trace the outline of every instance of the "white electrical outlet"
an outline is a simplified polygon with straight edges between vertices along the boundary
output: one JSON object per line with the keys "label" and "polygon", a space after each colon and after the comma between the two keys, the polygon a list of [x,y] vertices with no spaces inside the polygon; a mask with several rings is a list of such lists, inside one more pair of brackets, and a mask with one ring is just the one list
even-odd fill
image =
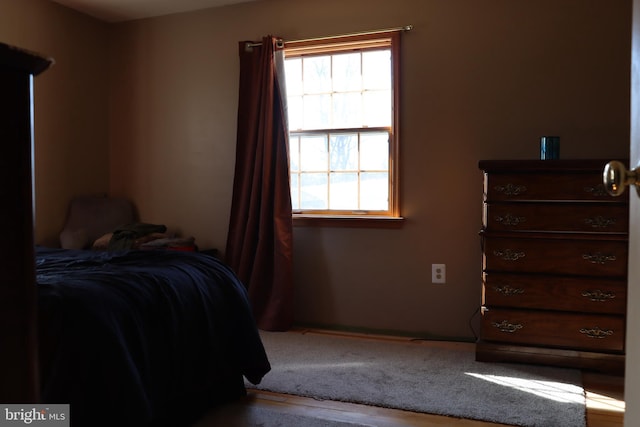
{"label": "white electrical outlet", "polygon": [[446,265],[444,264],[432,264],[432,283],[442,284],[446,283]]}

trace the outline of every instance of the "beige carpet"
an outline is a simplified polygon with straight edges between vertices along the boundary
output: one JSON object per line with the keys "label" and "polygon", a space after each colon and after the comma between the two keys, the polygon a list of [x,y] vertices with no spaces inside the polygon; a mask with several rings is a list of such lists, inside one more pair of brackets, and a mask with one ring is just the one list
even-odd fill
{"label": "beige carpet", "polygon": [[309,333],[290,332],[284,333],[260,332],[272,365],[272,370],[257,387],[246,384],[258,389],[323,399],[351,402],[528,427],[585,427],[585,400],[580,371],[576,370],[517,364],[501,364],[476,362],[472,351],[461,346],[410,342],[382,341]]}

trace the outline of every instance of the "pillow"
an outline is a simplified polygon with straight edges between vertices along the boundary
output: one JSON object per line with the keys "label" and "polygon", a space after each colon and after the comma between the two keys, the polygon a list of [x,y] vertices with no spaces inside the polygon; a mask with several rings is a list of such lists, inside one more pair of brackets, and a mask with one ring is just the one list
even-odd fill
{"label": "pillow", "polygon": [[60,243],[62,248],[75,249],[83,249],[90,248],[95,241],[106,233],[111,232],[121,226],[135,221],[135,213],[132,203],[125,199],[102,196],[81,196],[73,199],[70,203],[65,224],[60,236]]}
{"label": "pillow", "polygon": [[67,249],[84,249],[90,245],[91,241],[86,229],[79,229],[75,230],[64,230],[60,234],[60,239],[61,247]]}

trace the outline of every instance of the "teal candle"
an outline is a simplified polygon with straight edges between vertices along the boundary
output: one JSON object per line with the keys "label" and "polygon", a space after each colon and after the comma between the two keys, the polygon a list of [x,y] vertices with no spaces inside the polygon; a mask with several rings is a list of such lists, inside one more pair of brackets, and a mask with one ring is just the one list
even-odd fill
{"label": "teal candle", "polygon": [[540,140],[540,159],[545,160],[550,160],[559,159],[560,141],[560,137],[556,136],[543,136]]}

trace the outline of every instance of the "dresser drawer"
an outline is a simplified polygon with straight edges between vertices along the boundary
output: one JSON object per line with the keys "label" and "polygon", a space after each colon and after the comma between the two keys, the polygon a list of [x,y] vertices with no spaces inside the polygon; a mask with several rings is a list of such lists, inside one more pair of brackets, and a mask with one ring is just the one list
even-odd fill
{"label": "dresser drawer", "polygon": [[616,199],[606,192],[602,180],[602,172],[569,174],[562,172],[539,173],[485,174],[485,198],[486,202],[503,201],[572,201],[577,200],[619,202],[623,199]]}
{"label": "dresser drawer", "polygon": [[625,277],[627,273],[627,240],[607,240],[536,238],[506,238],[484,235],[483,242],[484,248],[483,259],[485,272],[522,272],[586,276],[615,277]]}
{"label": "dresser drawer", "polygon": [[626,233],[628,229],[628,206],[624,204],[612,203],[505,203],[493,204],[489,203],[485,205],[484,219],[483,224],[487,231],[547,231],[601,233]]}
{"label": "dresser drawer", "polygon": [[623,315],[626,311],[626,280],[619,280],[554,276],[524,275],[493,273],[484,273],[483,278],[483,305],[490,307],[506,307],[607,314],[618,314]]}
{"label": "dresser drawer", "polygon": [[624,348],[624,334],[625,322],[623,316],[590,315],[537,311],[526,311],[491,309],[483,313],[481,335],[483,340],[539,346],[544,346],[582,350],[612,352],[622,352]]}

